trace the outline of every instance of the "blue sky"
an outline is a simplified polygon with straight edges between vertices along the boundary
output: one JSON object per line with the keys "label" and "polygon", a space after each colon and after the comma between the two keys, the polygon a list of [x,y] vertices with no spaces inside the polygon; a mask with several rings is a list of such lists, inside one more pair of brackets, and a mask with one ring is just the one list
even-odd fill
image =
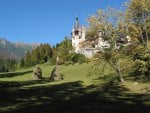
{"label": "blue sky", "polygon": [[35,43],[48,43],[52,45],[58,43],[62,40],[63,40],[65,36],[70,36],[71,31],[75,20],[75,15],[78,15],[80,23],[86,25],[86,20],[88,16],[93,14],[99,9],[104,9],[108,7],[108,6],[118,8],[119,10],[123,3],[127,1],[128,0],[0,0],[0,36],[1,38],[5,38],[10,41],[14,42]]}

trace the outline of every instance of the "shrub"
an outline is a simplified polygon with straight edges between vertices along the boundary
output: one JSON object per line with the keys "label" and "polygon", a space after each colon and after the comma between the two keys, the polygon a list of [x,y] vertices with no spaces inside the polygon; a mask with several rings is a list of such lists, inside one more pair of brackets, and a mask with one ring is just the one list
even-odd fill
{"label": "shrub", "polygon": [[50,65],[55,65],[56,63],[56,58],[50,58]]}
{"label": "shrub", "polygon": [[72,61],[67,61],[63,64],[66,66],[74,64]]}
{"label": "shrub", "polygon": [[133,74],[136,78],[142,78],[139,76],[144,76],[145,74],[145,77],[150,78],[150,49],[147,45],[147,47],[143,45],[140,45],[136,46],[136,47],[134,51],[134,53],[132,57],[135,63],[134,67]]}
{"label": "shrub", "polygon": [[73,53],[71,56],[71,61],[74,63],[81,63],[79,64],[87,62],[88,60],[84,55],[77,53]]}

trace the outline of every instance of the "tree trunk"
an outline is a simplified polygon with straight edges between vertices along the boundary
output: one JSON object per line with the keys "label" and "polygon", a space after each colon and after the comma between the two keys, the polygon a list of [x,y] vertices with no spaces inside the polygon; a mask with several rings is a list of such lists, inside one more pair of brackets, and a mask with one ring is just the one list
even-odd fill
{"label": "tree trunk", "polygon": [[120,82],[124,82],[124,80],[121,74],[120,67],[121,66],[117,63],[116,65],[108,61],[108,63],[116,72],[116,73],[118,76]]}
{"label": "tree trunk", "polygon": [[124,80],[122,76],[120,75],[122,74],[117,75],[119,76],[119,80],[120,82],[124,82]]}
{"label": "tree trunk", "polygon": [[145,23],[145,18],[144,21],[144,26],[146,37],[147,45],[149,41],[148,36],[147,27]]}
{"label": "tree trunk", "polygon": [[142,43],[144,43],[144,40],[142,32],[141,35]]}
{"label": "tree trunk", "polygon": [[117,69],[116,67],[117,70],[116,71],[118,75],[119,79],[120,82],[124,82],[124,80],[121,74],[120,67],[120,66],[117,62]]}
{"label": "tree trunk", "polygon": [[147,44],[148,44],[148,39],[149,41],[148,36],[146,23],[146,18],[144,14],[145,13],[141,13],[143,14],[144,25],[144,29],[145,31]]}
{"label": "tree trunk", "polygon": [[120,82],[124,82],[124,80],[120,72],[121,71],[117,69],[116,71],[118,76],[118,78]]}
{"label": "tree trunk", "polygon": [[146,35],[147,43],[147,45],[149,41],[148,37],[148,34],[146,30]]}

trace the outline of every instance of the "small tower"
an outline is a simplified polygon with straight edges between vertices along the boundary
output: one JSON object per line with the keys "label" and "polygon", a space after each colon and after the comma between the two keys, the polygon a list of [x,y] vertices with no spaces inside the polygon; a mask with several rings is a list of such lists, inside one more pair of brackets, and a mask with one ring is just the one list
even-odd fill
{"label": "small tower", "polygon": [[76,30],[79,30],[80,27],[78,17],[76,15],[76,19],[75,17],[76,21],[74,27]]}
{"label": "small tower", "polygon": [[85,41],[85,27],[84,26],[80,26],[79,22],[78,17],[74,18],[76,19],[75,24],[72,30],[72,34],[71,32],[72,36],[72,46],[75,48],[75,52],[77,52],[79,48],[79,44],[84,41]]}

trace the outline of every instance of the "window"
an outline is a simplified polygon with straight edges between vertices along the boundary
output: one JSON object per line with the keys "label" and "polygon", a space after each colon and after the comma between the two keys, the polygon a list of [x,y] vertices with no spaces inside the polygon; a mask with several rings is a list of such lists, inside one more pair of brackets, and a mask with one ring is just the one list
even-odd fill
{"label": "window", "polygon": [[78,35],[79,33],[79,31],[75,31],[75,35]]}

